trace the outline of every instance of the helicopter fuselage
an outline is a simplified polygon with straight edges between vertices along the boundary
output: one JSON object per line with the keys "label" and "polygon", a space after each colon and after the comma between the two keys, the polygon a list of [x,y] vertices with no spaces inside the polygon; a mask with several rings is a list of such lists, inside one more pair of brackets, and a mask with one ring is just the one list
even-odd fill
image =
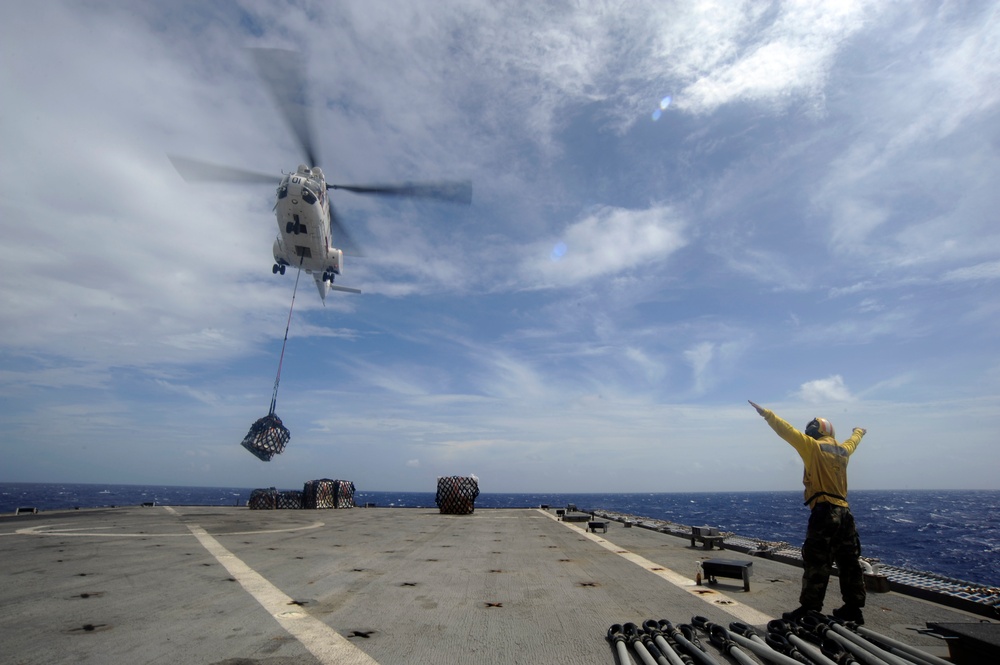
{"label": "helicopter fuselage", "polygon": [[319,168],[300,165],[296,172],[284,176],[279,184],[276,195],[275,212],[279,232],[273,246],[274,265],[271,272],[284,274],[286,266],[299,267],[308,274],[312,274],[324,299],[335,278],[343,270],[343,251],[332,246],[330,218],[330,206],[324,174]]}

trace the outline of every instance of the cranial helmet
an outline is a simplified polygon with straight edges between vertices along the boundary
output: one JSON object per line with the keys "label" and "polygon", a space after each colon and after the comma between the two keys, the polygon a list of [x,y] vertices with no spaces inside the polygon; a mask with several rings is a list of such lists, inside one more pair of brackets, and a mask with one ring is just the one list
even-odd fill
{"label": "cranial helmet", "polygon": [[806,425],[805,433],[812,438],[817,439],[827,436],[831,437],[835,437],[833,425],[827,419],[816,417]]}

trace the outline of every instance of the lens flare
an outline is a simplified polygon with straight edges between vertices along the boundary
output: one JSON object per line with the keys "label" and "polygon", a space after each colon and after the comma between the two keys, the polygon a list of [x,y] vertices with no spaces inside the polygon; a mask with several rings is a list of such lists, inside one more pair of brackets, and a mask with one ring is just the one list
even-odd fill
{"label": "lens flare", "polygon": [[662,116],[663,112],[667,110],[672,102],[672,97],[668,95],[662,98],[659,103],[658,107],[652,112],[651,117],[654,122],[659,120]]}
{"label": "lens flare", "polygon": [[566,254],[567,248],[566,244],[560,240],[553,248],[550,255],[550,259],[555,262],[558,261]]}

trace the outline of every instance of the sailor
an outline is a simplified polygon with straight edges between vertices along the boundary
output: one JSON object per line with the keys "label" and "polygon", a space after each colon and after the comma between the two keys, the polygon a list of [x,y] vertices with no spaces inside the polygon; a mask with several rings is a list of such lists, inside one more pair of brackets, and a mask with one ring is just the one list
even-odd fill
{"label": "sailor", "polygon": [[808,423],[803,433],[772,412],[751,401],[749,402],[779,436],[793,446],[803,460],[804,468],[805,503],[811,510],[805,542],[802,548],[804,570],[799,608],[785,615],[786,619],[797,620],[811,611],[821,612],[833,563],[837,563],[843,606],[832,612],[836,619],[864,624],[862,611],[866,596],[860,561],[861,547],[854,520],[847,499],[847,468],[850,455],[854,452],[866,432],[864,428],[854,428],[850,438],[841,443],[836,442],[833,425],[824,418],[815,418]]}

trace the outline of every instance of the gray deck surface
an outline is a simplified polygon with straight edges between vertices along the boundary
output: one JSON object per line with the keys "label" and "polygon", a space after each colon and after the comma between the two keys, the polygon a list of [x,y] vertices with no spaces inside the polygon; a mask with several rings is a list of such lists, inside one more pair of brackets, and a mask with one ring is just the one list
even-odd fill
{"label": "gray deck surface", "polygon": [[[258,511],[232,507],[130,507],[0,517],[0,642],[4,663],[256,663],[274,665],[297,663],[538,663],[610,664],[618,660],[604,637],[610,624],[665,618],[679,625],[699,614],[725,626],[735,619],[758,625],[796,607],[801,569],[736,553],[693,549],[686,539],[611,522],[607,533],[587,534],[583,524],[557,522],[553,512],[530,509],[477,510],[473,515],[449,516],[432,509],[364,508],[346,510]],[[941,642],[914,632],[928,622],[976,622],[979,617],[894,593],[869,595],[866,627],[943,656]],[[717,586],[694,586],[697,560],[708,558],[753,560],[750,593],[739,580],[720,579]],[[835,577],[828,592],[826,612],[841,604]]]}

